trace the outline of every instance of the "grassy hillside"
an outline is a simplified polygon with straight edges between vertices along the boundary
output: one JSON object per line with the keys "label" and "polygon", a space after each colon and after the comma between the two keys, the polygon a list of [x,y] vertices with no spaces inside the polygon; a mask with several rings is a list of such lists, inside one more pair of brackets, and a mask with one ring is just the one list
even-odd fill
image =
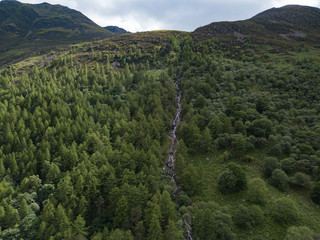
{"label": "grassy hillside", "polygon": [[[185,64],[182,78],[183,96],[183,118],[178,133],[180,137],[181,150],[178,151],[177,170],[179,178],[185,190],[195,203],[214,201],[224,207],[227,215],[232,218],[235,225],[231,230],[241,239],[284,239],[289,226],[306,226],[316,232],[320,227],[319,216],[320,212],[319,207],[310,198],[313,187],[319,180],[319,123],[319,99],[317,95],[319,88],[319,64],[320,52],[316,50],[308,50],[286,54],[269,54],[267,60],[238,61],[224,58],[215,51],[205,53],[197,51],[199,45],[194,42],[189,42],[189,60]],[[219,182],[230,163],[236,163],[246,177],[247,183],[257,177],[266,183],[266,198],[264,203],[259,204],[264,216],[260,224],[250,223],[250,216],[245,211],[239,212],[243,207],[249,208],[258,203],[252,201],[249,186],[226,193],[219,191]],[[280,223],[274,216],[274,202],[281,198],[287,198],[293,201],[298,210],[296,222]],[[276,164],[266,175],[265,167],[268,163],[268,158],[272,158]],[[274,169],[280,169],[284,178],[279,179],[275,177]],[[237,217],[239,213],[249,225],[243,225]],[[197,227],[195,230],[199,235],[204,229]],[[201,218],[195,217],[194,222],[202,222]],[[232,178],[227,180],[232,183]]]}
{"label": "grassy hillside", "polygon": [[281,8],[272,8],[261,13],[248,20],[232,22],[219,22],[210,24],[197,29],[192,33],[192,37],[200,41],[211,39],[213,38],[219,41],[220,44],[226,47],[235,46],[242,48],[254,44],[255,47],[264,49],[271,48],[267,50],[274,52],[278,52],[290,50],[296,50],[306,45],[314,47],[319,47],[320,33],[320,9],[318,8],[293,5],[289,5]]}
{"label": "grassy hillside", "polygon": [[51,5],[47,3],[37,4],[24,4],[17,1],[0,1],[0,42],[1,46],[0,53],[0,63],[1,65],[24,55],[29,54],[35,51],[37,52],[65,44],[69,44],[86,41],[90,41],[94,38],[103,38],[112,35],[110,32],[96,24],[79,12],[60,5]]}

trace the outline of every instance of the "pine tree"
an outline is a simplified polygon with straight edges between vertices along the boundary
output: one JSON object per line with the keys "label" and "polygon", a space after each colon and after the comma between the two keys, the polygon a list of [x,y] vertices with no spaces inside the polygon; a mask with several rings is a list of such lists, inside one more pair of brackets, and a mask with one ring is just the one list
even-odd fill
{"label": "pine tree", "polygon": [[[0,178],[3,178],[4,177],[6,172],[3,164],[3,160],[0,158]],[[1,157],[1,153],[0,155]]]}
{"label": "pine tree", "polygon": [[212,150],[212,139],[209,128],[206,127],[203,132],[202,135],[200,142],[200,150],[203,152],[208,152]]}
{"label": "pine tree", "polygon": [[209,123],[208,126],[209,130],[210,128],[211,135],[214,139],[215,138],[220,134],[222,133],[223,129],[223,125],[220,119],[216,114]]}
{"label": "pine tree", "polygon": [[151,219],[149,224],[148,235],[147,239],[152,240],[162,240],[163,238],[163,236],[160,221],[160,215],[159,215],[155,212],[157,211],[153,212]]}
{"label": "pine tree", "polygon": [[27,203],[25,199],[23,199],[21,203],[21,205],[19,209],[20,220],[21,219],[22,219],[27,216],[30,212],[30,208]]}
{"label": "pine tree", "polygon": [[185,239],[181,230],[178,229],[174,221],[171,220],[170,219],[166,228],[166,230],[164,234],[164,239],[167,240],[181,240]]}
{"label": "pine tree", "polygon": [[82,236],[83,238],[88,235],[87,231],[87,228],[85,227],[86,223],[86,222],[81,215],[78,215],[73,225],[74,225],[74,237],[79,238]]}
{"label": "pine tree", "polygon": [[117,207],[115,211],[115,217],[113,221],[114,223],[114,227],[122,227],[128,225],[129,217],[129,210],[128,201],[126,197],[127,196],[121,196],[118,202],[117,203]]}
{"label": "pine tree", "polygon": [[163,229],[168,225],[170,220],[175,222],[176,220],[177,222],[178,218],[176,214],[175,206],[171,199],[170,194],[165,190],[160,197],[159,202],[160,207],[162,216],[162,219],[161,224]]}

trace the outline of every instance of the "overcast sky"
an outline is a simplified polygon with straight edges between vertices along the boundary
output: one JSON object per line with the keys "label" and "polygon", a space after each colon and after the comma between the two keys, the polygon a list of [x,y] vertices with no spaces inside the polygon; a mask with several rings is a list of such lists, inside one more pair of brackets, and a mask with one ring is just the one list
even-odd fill
{"label": "overcast sky", "polygon": [[290,4],[295,4],[320,7],[320,0],[21,0],[22,2],[31,3],[40,3],[45,1],[51,4],[60,4],[79,11],[101,26],[116,25],[132,32],[155,30],[177,30],[192,31],[200,26],[206,25],[212,22],[242,20],[250,18],[260,12],[273,7],[278,7]]}

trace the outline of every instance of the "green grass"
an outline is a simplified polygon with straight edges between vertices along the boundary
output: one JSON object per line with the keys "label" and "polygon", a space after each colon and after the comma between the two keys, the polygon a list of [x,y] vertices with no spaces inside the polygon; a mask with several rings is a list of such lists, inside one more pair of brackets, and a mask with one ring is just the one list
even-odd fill
{"label": "green grass", "polygon": [[[264,151],[259,151],[257,150],[249,155],[256,159],[249,163],[245,163],[236,159],[232,159],[225,161],[222,156],[224,152],[218,152],[211,154],[188,155],[188,160],[202,173],[201,186],[202,191],[197,195],[192,198],[193,202],[204,201],[213,201],[222,206],[227,206],[232,213],[239,205],[243,204],[249,206],[250,204],[247,200],[247,190],[244,190],[237,193],[225,195],[221,194],[218,190],[217,185],[219,175],[226,167],[229,161],[233,161],[241,165],[246,174],[248,182],[249,181],[254,178],[259,177],[263,179],[261,170],[262,162],[266,154]],[[291,189],[287,192],[282,192],[267,183],[268,195],[268,201],[266,205],[261,207],[266,216],[264,222],[260,225],[252,229],[247,230],[243,230],[237,227],[234,229],[239,239],[248,240],[255,239],[268,240],[266,239],[282,240],[286,233],[288,226],[281,226],[272,220],[269,214],[270,209],[273,201],[282,197],[287,197],[295,202],[300,214],[300,218],[297,225],[306,226],[315,231],[319,231],[320,227],[320,208],[311,201],[309,196],[311,191],[307,190],[293,190]]]}

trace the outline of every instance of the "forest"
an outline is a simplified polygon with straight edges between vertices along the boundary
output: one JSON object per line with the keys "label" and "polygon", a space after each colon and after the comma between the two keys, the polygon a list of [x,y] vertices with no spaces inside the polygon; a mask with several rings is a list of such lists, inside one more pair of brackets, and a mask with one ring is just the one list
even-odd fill
{"label": "forest", "polygon": [[[0,238],[4,240],[64,239],[121,240],[178,240],[187,238],[185,218],[192,227],[192,237],[199,240],[220,239],[268,239],[305,240],[320,239],[320,120],[319,49],[303,47],[297,50],[273,53],[247,42],[240,46],[226,47],[213,39],[202,41],[195,40],[183,33],[152,32],[118,37],[112,39],[74,45],[65,51],[55,52],[12,65],[0,71]],[[182,110],[177,132],[178,140],[175,165],[176,180],[182,189],[177,195],[175,182],[164,170],[170,141],[168,137],[177,107],[177,91],[174,83],[178,80],[182,93]]]}

